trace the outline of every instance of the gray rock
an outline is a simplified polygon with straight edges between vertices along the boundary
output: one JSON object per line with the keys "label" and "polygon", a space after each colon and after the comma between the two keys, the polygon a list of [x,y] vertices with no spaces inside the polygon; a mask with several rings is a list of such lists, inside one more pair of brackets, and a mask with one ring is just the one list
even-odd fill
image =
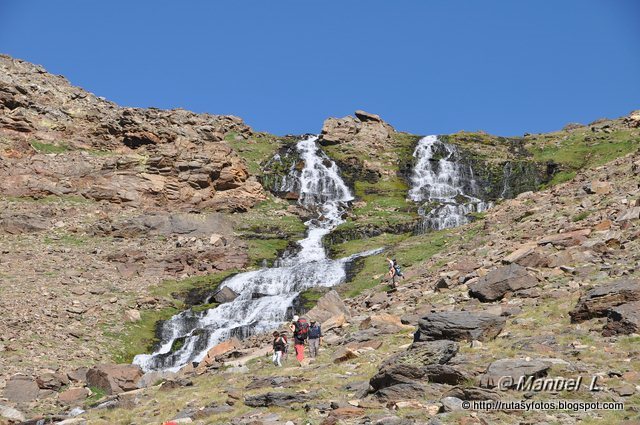
{"label": "gray rock", "polygon": [[521,378],[533,377],[535,379],[545,376],[552,363],[536,359],[532,359],[528,361],[525,359],[501,359],[490,364],[484,375],[481,376],[481,386],[489,388],[507,384],[503,377],[510,377],[510,381],[511,385],[505,385],[509,387],[515,387]]}
{"label": "gray rock", "polygon": [[4,397],[8,400],[14,402],[29,402],[37,399],[40,390],[35,380],[25,375],[14,375],[8,381],[4,389]]}
{"label": "gray rock", "polygon": [[402,383],[379,389],[375,394],[380,399],[392,401],[414,399],[423,397],[425,393],[425,388],[422,384],[415,382],[409,383]]}
{"label": "gray rock", "polygon": [[463,400],[456,397],[448,396],[443,398],[439,401],[443,404],[442,408],[444,412],[451,412],[460,411],[464,410],[462,406]]}
{"label": "gray rock", "polygon": [[25,415],[21,412],[13,408],[6,406],[0,404],[0,419],[4,419],[14,421],[26,421]]}
{"label": "gray rock", "polygon": [[500,267],[493,270],[481,278],[476,282],[469,285],[469,292],[470,296],[477,298],[481,301],[486,302],[494,301],[502,299],[506,294],[534,287],[538,284],[538,280],[523,267],[517,264],[513,263],[506,266]]}
{"label": "gray rock", "polygon": [[640,328],[640,301],[636,301],[629,303],[623,304],[612,308],[609,312],[608,321],[604,328],[603,333],[604,336],[611,336],[617,334],[622,334],[626,335],[639,332]]}
{"label": "gray rock", "polygon": [[454,397],[458,398],[462,400],[500,400],[500,394],[496,391],[490,389],[478,387],[466,387],[456,386],[444,394],[445,397]]}
{"label": "gray rock", "polygon": [[244,399],[244,404],[251,407],[287,406],[294,403],[301,403],[312,399],[316,395],[311,394],[297,393],[289,393],[267,392],[267,393],[248,397]]}
{"label": "gray rock", "polygon": [[413,343],[408,351],[392,356],[382,363],[377,374],[371,378],[370,384],[374,391],[379,391],[383,389],[401,384],[410,384],[418,387],[431,380],[437,382],[458,383],[467,377],[467,375],[451,367],[441,367],[447,362],[458,352],[458,344],[452,341],[441,340],[437,341]]}
{"label": "gray rock", "polygon": [[215,293],[214,297],[214,300],[219,303],[225,303],[233,301],[234,299],[238,297],[238,294],[234,291],[228,287],[224,287]]}
{"label": "gray rock", "polygon": [[606,284],[601,285],[589,291],[579,299],[577,304],[573,311],[569,313],[571,317],[571,321],[575,323],[597,317],[603,317],[608,315],[611,309],[620,305],[636,301],[640,301],[640,279],[625,278],[621,278]]}
{"label": "gray rock", "polygon": [[505,325],[506,318],[492,314],[481,312],[451,311],[449,312],[443,312],[433,313],[426,316],[419,321],[419,333],[416,337],[418,341],[428,341],[444,339],[453,340],[463,340],[470,341],[475,340],[484,341],[493,338],[498,335]]}

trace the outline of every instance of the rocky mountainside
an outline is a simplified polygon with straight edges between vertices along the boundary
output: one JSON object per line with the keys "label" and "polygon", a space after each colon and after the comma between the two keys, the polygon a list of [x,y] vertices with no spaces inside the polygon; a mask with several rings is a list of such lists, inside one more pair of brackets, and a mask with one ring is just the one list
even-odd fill
{"label": "rocky mountainside", "polygon": [[[314,289],[302,293],[293,308],[323,323],[326,342],[318,358],[300,365],[290,356],[281,370],[269,363],[269,336],[255,335],[240,341],[232,339],[212,348],[202,362],[175,373],[143,372],[130,362],[135,354],[149,353],[158,342],[158,324],[182,310],[204,311],[226,301],[215,289],[229,275],[274,263],[282,253],[295,251],[312,213],[296,203],[299,194],[277,189],[288,172],[301,169],[300,156],[293,147],[297,138],[254,132],[237,118],[171,110],[120,108],[28,63],[0,55],[0,309],[0,423],[65,423],[144,424],[161,422],[259,424],[355,424],[620,423],[637,417],[640,403],[640,365],[637,361],[640,241],[640,114],[567,127],[559,132],[504,138],[477,131],[439,136],[460,150],[460,160],[475,171],[493,207],[459,228],[418,232],[419,206],[407,197],[418,136],[399,132],[376,115],[358,110],[353,117],[326,120],[318,143],[335,163],[355,196],[344,222],[323,240],[333,259],[378,247],[386,251],[356,261],[336,290]],[[461,409],[463,401],[498,400],[624,401],[623,411],[489,411]],[[536,392],[496,386],[501,377],[583,377],[585,388],[595,375],[602,390]],[[395,292],[386,284],[384,256],[397,256],[407,275]]]}
{"label": "rocky mountainside", "polygon": [[[9,196],[79,195],[87,199],[139,205],[144,204],[161,207],[170,206],[185,210],[207,208],[218,211],[244,211],[263,198],[261,187],[249,174],[243,161],[223,139],[228,133],[250,135],[251,131],[239,118],[228,116],[199,115],[183,110],[166,111],[155,109],[123,108],[69,84],[63,77],[50,75],[40,67],[5,56],[0,56],[0,124],[3,154],[0,158],[0,191]],[[67,153],[61,157],[46,153]]]}

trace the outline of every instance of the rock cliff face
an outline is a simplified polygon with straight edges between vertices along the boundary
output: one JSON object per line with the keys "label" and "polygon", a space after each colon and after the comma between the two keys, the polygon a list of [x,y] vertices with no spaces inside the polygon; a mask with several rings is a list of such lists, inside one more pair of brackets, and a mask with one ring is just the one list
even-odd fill
{"label": "rock cliff face", "polygon": [[183,209],[209,209],[217,211],[245,211],[263,198],[262,188],[254,178],[250,177],[244,162],[223,139],[228,134],[250,134],[251,130],[238,117],[197,114],[183,110],[123,108],[74,86],[62,77],[49,74],[39,66],[0,55],[0,192],[14,196],[79,195],[85,198],[139,206],[171,206]]}

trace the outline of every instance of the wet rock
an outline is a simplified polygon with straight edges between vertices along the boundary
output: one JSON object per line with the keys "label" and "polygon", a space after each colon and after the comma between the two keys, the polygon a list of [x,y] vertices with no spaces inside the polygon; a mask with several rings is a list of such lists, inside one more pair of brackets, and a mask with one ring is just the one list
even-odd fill
{"label": "wet rock", "polygon": [[588,292],[580,298],[574,310],[569,313],[571,317],[572,322],[578,322],[590,319],[596,317],[605,317],[613,307],[636,301],[640,301],[640,279],[622,278],[596,287]]}
{"label": "wet rock", "polygon": [[105,391],[109,395],[137,389],[137,384],[143,373],[139,366],[135,365],[112,365],[107,364],[103,365],[98,365],[93,367],[87,371],[87,385],[99,388]]}
{"label": "wet rock", "polygon": [[218,303],[225,303],[233,301],[239,295],[230,288],[225,286],[223,288],[216,292],[214,296],[214,300]]}
{"label": "wet rock", "polygon": [[553,363],[537,359],[525,360],[527,359],[501,359],[490,364],[485,373],[481,376],[480,380],[481,386],[489,388],[508,384],[503,380],[502,382],[503,377],[511,377],[511,383],[510,387],[515,387],[521,378],[533,377],[534,379],[544,377]]}
{"label": "wet rock", "polygon": [[471,341],[476,340],[483,341],[491,339],[498,335],[501,332],[507,320],[503,317],[488,313],[483,312],[449,311],[451,312],[443,312],[433,313],[426,316],[419,321],[419,335],[415,335],[418,341],[447,340],[462,340]]}
{"label": "wet rock", "polygon": [[477,298],[484,302],[500,300],[507,294],[537,286],[538,280],[523,267],[517,264],[510,264],[510,265],[497,268],[488,273],[487,275],[482,277],[476,282],[469,285],[469,294],[473,297]]}
{"label": "wet rock", "polygon": [[40,390],[35,380],[25,375],[19,375],[21,374],[13,376],[8,380],[4,389],[4,397],[8,400],[14,402],[29,402],[37,399]]}
{"label": "wet rock", "polygon": [[287,406],[294,403],[302,403],[313,399],[314,394],[296,393],[285,393],[269,392],[264,394],[246,397],[244,401],[244,404],[251,407],[261,407],[278,406],[280,407]]}

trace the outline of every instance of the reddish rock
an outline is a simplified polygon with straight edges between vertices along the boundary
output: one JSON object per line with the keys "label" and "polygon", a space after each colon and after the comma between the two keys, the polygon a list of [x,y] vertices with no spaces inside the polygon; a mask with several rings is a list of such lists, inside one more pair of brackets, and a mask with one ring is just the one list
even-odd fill
{"label": "reddish rock", "polygon": [[73,405],[80,404],[84,400],[90,395],[90,389],[84,388],[71,388],[66,390],[62,392],[58,395],[58,400],[61,404],[68,405]]}
{"label": "reddish rock", "polygon": [[116,394],[137,389],[137,383],[143,374],[139,366],[135,365],[97,365],[87,371],[87,385],[99,388],[103,390],[108,394]]}

